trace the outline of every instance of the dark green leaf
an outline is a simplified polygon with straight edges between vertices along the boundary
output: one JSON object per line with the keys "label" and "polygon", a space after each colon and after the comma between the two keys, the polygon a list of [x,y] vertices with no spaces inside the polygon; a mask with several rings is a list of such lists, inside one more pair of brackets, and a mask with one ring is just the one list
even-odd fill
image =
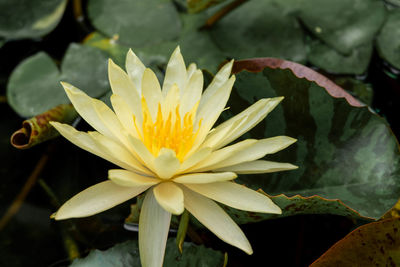
{"label": "dark green leaf", "polygon": [[64,12],[66,6],[67,0],[24,0],[14,1],[0,0],[0,37],[7,39],[36,38],[45,35],[54,29],[60,20]]}
{"label": "dark green leaf", "polygon": [[253,57],[278,57],[288,59],[299,62],[305,62],[306,58],[306,50],[303,38],[303,32],[295,18],[283,14],[283,9],[274,4],[269,1],[257,0],[253,0],[245,3],[234,10],[227,15],[216,24],[212,30],[212,36],[219,47],[231,57],[238,59]]}
{"label": "dark green leaf", "polygon": [[383,58],[395,67],[400,69],[400,9],[397,9],[390,12],[388,18],[381,31],[377,39],[377,45],[378,51],[382,58]]}
{"label": "dark green leaf", "polygon": [[110,37],[117,35],[121,43],[134,47],[139,47],[176,39],[180,33],[181,27],[181,22],[179,18],[178,13],[171,1],[159,0],[134,1],[128,0],[122,0],[117,2],[105,0],[91,0],[88,4],[88,9],[89,17],[94,26],[101,32]]}
{"label": "dark green leaf", "polygon": [[71,44],[67,51],[61,66],[61,74],[55,64],[49,56],[42,51],[28,58],[20,63],[13,72],[9,80],[7,88],[7,98],[12,108],[22,117],[31,117],[44,112],[60,104],[68,103],[69,102],[62,87],[59,83],[61,81],[69,82],[83,90],[93,97],[99,97],[105,93],[109,88],[107,77],[107,55],[103,52],[95,48],[75,44]]}
{"label": "dark green leaf", "polygon": [[[175,240],[171,238],[167,242],[166,252],[163,266],[168,267],[189,267],[193,266],[212,267],[223,266],[224,262],[224,257],[223,253],[202,246],[198,246],[191,243],[183,243],[183,254],[180,254],[175,243]],[[118,244],[111,248],[105,251],[94,250],[86,258],[75,260],[70,267],[131,267],[141,266],[140,261],[138,247],[138,243],[135,239],[121,244]]]}
{"label": "dark green leaf", "polygon": [[308,54],[308,60],[314,65],[328,72],[338,74],[363,74],[367,70],[372,53],[373,47],[372,43],[370,43],[356,47],[351,50],[350,54],[346,55],[341,54],[334,49],[328,46],[317,40],[310,41],[310,50]]}
{"label": "dark green leaf", "polygon": [[339,199],[348,207],[357,211],[362,217],[379,218],[396,202],[400,193],[399,179],[400,175],[400,155],[396,139],[392,134],[385,120],[373,113],[366,107],[354,107],[349,105],[345,99],[331,97],[324,88],[303,78],[299,78],[293,74],[291,70],[265,68],[261,73],[252,73],[244,71],[238,73],[235,85],[236,90],[231,98],[229,114],[237,113],[256,100],[264,97],[285,96],[283,102],[257,127],[247,137],[260,138],[279,135],[287,135],[298,139],[296,144],[268,158],[276,161],[293,163],[299,166],[298,170],[262,175],[244,175],[239,178],[241,182],[255,189],[261,188],[270,195],[284,194],[290,197],[298,194],[304,197],[317,195],[330,200]]}

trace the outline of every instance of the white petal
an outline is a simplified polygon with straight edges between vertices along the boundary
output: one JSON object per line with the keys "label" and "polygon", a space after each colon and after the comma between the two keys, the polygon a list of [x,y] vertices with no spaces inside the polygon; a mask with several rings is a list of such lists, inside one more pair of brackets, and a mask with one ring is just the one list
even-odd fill
{"label": "white petal", "polygon": [[199,184],[210,183],[222,181],[228,181],[237,178],[236,174],[232,172],[221,172],[219,173],[194,173],[183,175],[173,179],[174,182],[179,183],[188,184],[186,183],[193,184],[191,183]]}
{"label": "white petal", "polygon": [[103,136],[103,139],[98,139],[86,133],[78,131],[71,126],[66,124],[62,124],[57,122],[50,122],[50,124],[56,128],[59,133],[71,142],[81,148],[87,151],[103,158],[125,169],[144,174],[150,175],[152,173],[144,167],[123,147],[111,140]]}
{"label": "white petal", "polygon": [[120,186],[111,181],[105,181],[90,187],[79,193],[66,202],[61,207],[56,213],[54,218],[57,220],[90,216],[104,211],[124,202],[138,195],[147,189],[150,186],[124,187]]}
{"label": "white petal", "polygon": [[255,212],[281,214],[281,209],[268,198],[267,196],[257,192],[242,185],[227,181],[228,182],[219,182],[204,184],[185,184],[185,186],[194,191],[206,197],[210,198],[219,202],[237,209]]}
{"label": "white petal", "polygon": [[169,60],[166,70],[165,78],[163,83],[162,92],[165,97],[173,84],[177,84],[178,88],[182,91],[185,87],[185,86],[187,79],[187,72],[183,57],[182,57],[179,46],[178,46],[174,51]]}
{"label": "white petal", "polygon": [[175,121],[176,112],[176,108],[177,106],[180,102],[179,89],[177,85],[173,84],[172,86],[165,97],[162,104],[162,114],[165,121],[171,114],[172,118],[171,116],[172,121]]}
{"label": "white petal", "polygon": [[297,141],[296,139],[290,137],[284,136],[275,136],[277,137],[268,138],[259,140],[255,143],[240,151],[238,151],[231,156],[226,158],[226,159],[208,167],[215,169],[224,167],[234,165],[245,162],[256,160],[265,156],[265,155],[274,153],[279,151],[287,147]]}
{"label": "white petal", "polygon": [[133,136],[133,137],[138,138],[141,133],[141,125],[139,125],[137,121],[136,123],[138,129],[136,129],[135,124],[133,117],[134,115],[129,107],[121,96],[114,94],[113,94],[110,99],[114,110],[120,122],[126,131]]}
{"label": "white petal", "polygon": [[201,101],[199,107],[201,107],[211,99],[214,97],[219,88],[223,86],[229,78],[233,64],[234,60],[231,60],[231,61],[227,63],[220,69],[204,92],[202,96]]}
{"label": "white petal", "polygon": [[[237,115],[226,121],[217,126],[213,132],[208,135],[205,141],[205,145],[210,146],[208,143],[212,140],[214,144],[213,148],[220,148],[233,141],[245,133],[250,130],[266,117],[278,104],[282,101],[283,97],[272,98],[262,99],[258,101]],[[230,130],[229,134],[223,135],[219,132],[225,132],[228,127]],[[241,124],[237,123],[241,121],[245,119]]]}
{"label": "white petal", "polygon": [[244,234],[237,224],[228,216],[224,210],[213,201],[198,194],[182,186],[182,189],[184,193],[184,200],[185,208],[201,223],[222,240],[244,251],[248,254],[252,254],[253,252],[249,242]]}
{"label": "white petal", "polygon": [[139,92],[138,94],[138,89],[130,79],[126,73],[110,59],[108,67],[108,72],[111,88],[114,94],[121,96],[128,105],[135,116],[139,124],[143,123],[142,122],[142,118],[141,99]]}
{"label": "white petal", "polygon": [[131,187],[132,186],[151,186],[159,183],[161,180],[154,177],[150,177],[141,175],[133,172],[121,169],[112,169],[108,171],[108,178],[118,185]]}
{"label": "white petal", "polygon": [[176,156],[175,151],[166,148],[162,148],[159,153],[158,157],[154,159],[154,167],[155,171],[160,178],[164,179],[168,179],[172,177],[179,169],[180,165],[180,163]]}
{"label": "white petal", "polygon": [[142,266],[149,267],[162,267],[168,234],[171,217],[171,213],[164,210],[157,202],[152,189],[150,189],[144,199],[139,219],[139,248],[141,263]]}
{"label": "white petal", "polygon": [[187,71],[187,75],[188,79],[190,79],[194,72],[195,73],[197,71],[197,67],[195,63],[192,63],[188,66]]}
{"label": "white petal", "polygon": [[162,207],[167,211],[175,215],[180,215],[184,210],[184,199],[182,190],[178,186],[171,182],[164,182],[154,187],[154,195],[158,203]]}
{"label": "white petal", "polygon": [[229,171],[234,172],[238,174],[250,174],[265,173],[269,173],[281,171],[297,169],[298,167],[289,163],[285,163],[268,161],[261,160],[258,160],[254,161],[246,162],[214,170],[212,171]]}
{"label": "white petal", "polygon": [[201,70],[196,70],[193,74],[189,80],[184,91],[180,102],[181,104],[180,109],[180,113],[182,116],[191,110],[200,100],[202,92],[203,86],[203,75]]}
{"label": "white petal", "polygon": [[183,172],[200,162],[207,158],[211,153],[212,151],[212,149],[208,147],[204,147],[195,152],[186,159],[184,160],[180,166],[178,173],[182,173]]}
{"label": "white petal", "polygon": [[211,155],[188,170],[192,172],[197,172],[209,170],[214,166],[221,162],[225,161],[228,158],[232,157],[232,156],[237,154],[251,146],[257,143],[257,139],[247,139],[230,146],[225,147],[219,150],[212,152]]}
{"label": "white petal", "polygon": [[145,99],[151,115],[153,120],[156,118],[158,109],[158,105],[162,103],[163,97],[161,92],[161,88],[158,80],[156,76],[153,71],[148,68],[146,68],[143,74],[142,85],[142,94]]}
{"label": "white petal", "polygon": [[125,66],[129,77],[135,86],[138,94],[139,96],[141,93],[141,85],[143,73],[145,69],[144,65],[131,49],[129,49],[129,50],[126,57],[126,64]]}

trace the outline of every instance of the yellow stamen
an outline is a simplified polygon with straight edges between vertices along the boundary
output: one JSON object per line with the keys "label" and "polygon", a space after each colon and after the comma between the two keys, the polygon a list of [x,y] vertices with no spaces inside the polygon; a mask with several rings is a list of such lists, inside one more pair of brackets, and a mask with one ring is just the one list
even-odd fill
{"label": "yellow stamen", "polygon": [[201,119],[196,130],[194,126],[196,110],[197,112],[198,103],[196,103],[190,111],[183,115],[183,120],[179,111],[180,107],[179,103],[176,105],[175,110],[170,110],[166,119],[163,117],[161,104],[159,103],[156,117],[154,123],[148,107],[145,98],[142,96],[142,111],[143,113],[142,136],[136,123],[136,119],[134,116],[134,123],[140,139],[142,140],[145,145],[154,156],[158,156],[159,151],[163,148],[168,148],[174,150],[178,159],[182,162],[187,153],[189,152],[193,145],[201,125]]}

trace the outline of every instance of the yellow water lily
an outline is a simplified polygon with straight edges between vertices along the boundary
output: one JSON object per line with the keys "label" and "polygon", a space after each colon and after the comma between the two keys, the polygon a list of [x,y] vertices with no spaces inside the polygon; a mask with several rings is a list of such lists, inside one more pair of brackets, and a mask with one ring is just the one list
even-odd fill
{"label": "yellow water lily", "polygon": [[139,219],[139,246],[142,265],[146,267],[162,266],[169,227],[172,213],[179,216],[185,209],[222,240],[241,249],[247,253],[252,254],[251,245],[239,227],[215,201],[242,210],[257,212],[281,214],[280,208],[264,195],[232,181],[239,174],[267,173],[298,168],[292,164],[274,162],[258,159],[285,148],[295,142],[293,138],[281,136],[258,140],[250,139],[227,145],[258,124],[284,97],[262,99],[237,115],[213,128],[216,121],[225,108],[235,80],[235,76],[230,76],[233,60],[221,68],[207,88],[203,91],[203,73],[192,63],[186,68],[179,46],[173,53],[168,63],[162,88],[153,71],[146,67],[131,50],[126,55],[126,72],[110,60],[108,67],[109,79],[113,94],[111,100],[113,111],[101,101],[92,98],[70,84],[62,83],[67,95],[77,111],[96,131],[81,132],[68,125],[55,122],[51,123],[62,135],[74,144],[113,163],[121,168],[109,170],[108,180],[92,186],[76,195],[66,202],[53,216],[56,220],[88,216],[102,212],[130,199],[146,191]]}

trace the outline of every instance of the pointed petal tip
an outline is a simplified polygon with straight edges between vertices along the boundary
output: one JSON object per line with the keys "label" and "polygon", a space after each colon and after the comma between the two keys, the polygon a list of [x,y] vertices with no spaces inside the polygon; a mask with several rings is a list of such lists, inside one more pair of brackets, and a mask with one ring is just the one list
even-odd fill
{"label": "pointed petal tip", "polygon": [[50,219],[55,219],[56,217],[56,212],[55,212],[50,215]]}

